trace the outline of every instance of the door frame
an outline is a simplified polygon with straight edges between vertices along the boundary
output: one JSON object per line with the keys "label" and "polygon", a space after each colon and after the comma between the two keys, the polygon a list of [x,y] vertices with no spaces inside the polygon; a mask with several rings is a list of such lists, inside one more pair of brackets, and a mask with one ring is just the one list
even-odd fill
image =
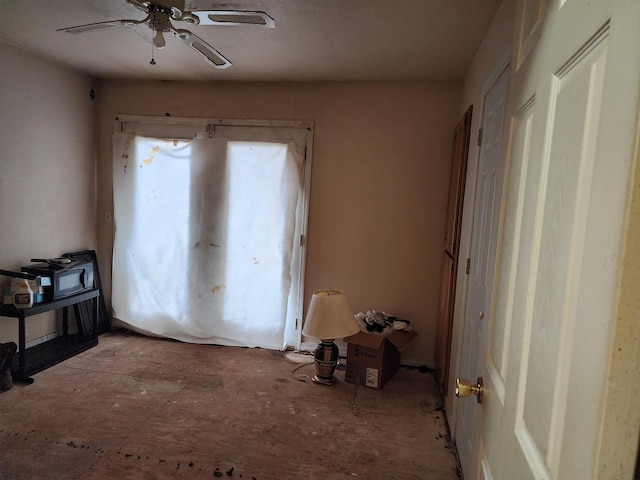
{"label": "door frame", "polygon": [[640,118],[635,127],[635,162],[627,218],[627,228],[623,243],[623,255],[620,287],[612,338],[608,361],[608,372],[604,406],[602,416],[602,429],[599,441],[596,463],[597,478],[614,478],[611,476],[629,473],[632,477],[636,466],[640,464],[640,451],[639,447],[640,431],[640,381],[640,324],[638,320],[640,283]]}

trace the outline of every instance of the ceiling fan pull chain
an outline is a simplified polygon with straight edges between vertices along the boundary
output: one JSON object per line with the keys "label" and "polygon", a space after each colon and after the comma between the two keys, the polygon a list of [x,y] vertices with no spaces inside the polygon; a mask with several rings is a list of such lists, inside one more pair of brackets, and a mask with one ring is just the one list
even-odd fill
{"label": "ceiling fan pull chain", "polygon": [[154,58],[154,45],[153,39],[151,43],[152,51],[151,59],[150,64],[152,65],[156,65],[156,62]]}

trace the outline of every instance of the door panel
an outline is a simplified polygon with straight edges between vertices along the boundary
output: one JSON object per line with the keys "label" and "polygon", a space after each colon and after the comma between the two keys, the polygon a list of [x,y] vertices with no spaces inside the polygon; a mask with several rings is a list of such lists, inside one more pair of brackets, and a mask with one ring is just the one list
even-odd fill
{"label": "door panel", "polygon": [[523,0],[519,20],[520,25],[518,42],[517,65],[518,69],[526,59],[535,46],[540,36],[544,19],[546,0]]}
{"label": "door panel", "polygon": [[451,321],[453,310],[453,304],[455,289],[455,264],[454,260],[448,253],[444,253],[441,276],[441,285],[437,332],[436,354],[438,383],[443,396],[446,396],[447,392],[445,381],[448,375],[448,369],[451,337]]}
{"label": "door panel", "polygon": [[601,42],[594,48],[590,45],[587,53],[579,56],[579,60],[553,76],[549,109],[550,115],[546,126],[549,151],[542,160],[546,175],[540,188],[547,190],[538,196],[545,196],[545,204],[539,210],[542,214],[537,278],[535,288],[528,356],[521,425],[528,430],[541,456],[547,458],[551,472],[557,469],[554,443],[561,439],[563,410],[565,405],[568,364],[565,360],[571,350],[574,326],[576,319],[576,282],[580,276],[581,261],[584,248],[587,209],[593,170],[594,152],[588,141],[597,135],[602,89],[602,72],[606,58],[606,42]]}
{"label": "door panel", "polygon": [[454,260],[457,260],[461,223],[461,219],[467,168],[471,123],[473,107],[471,105],[456,126],[454,134],[453,143],[452,163],[450,177],[448,202],[447,211],[447,224],[445,229],[444,250],[453,256]]}
{"label": "door panel", "polygon": [[536,193],[525,189],[527,180],[535,186],[539,173],[539,166],[528,164],[531,150],[531,131],[535,116],[535,100],[531,99],[514,115],[511,125],[512,138],[511,163],[506,185],[505,204],[513,207],[506,209],[504,220],[502,247],[503,252],[501,273],[498,277],[496,291],[503,293],[496,296],[493,332],[489,349],[491,357],[489,363],[495,366],[490,373],[495,391],[501,403],[504,404],[505,386],[508,379],[509,361],[508,350],[512,333],[512,318],[523,318],[527,305],[521,291],[516,291],[515,286],[522,275],[526,275],[529,257],[520,257],[521,252],[531,252],[534,222],[526,221],[535,218]]}
{"label": "door panel", "polygon": [[453,255],[457,253],[457,233],[459,222],[458,212],[461,199],[460,192],[461,178],[464,178],[462,170],[463,138],[464,140],[464,119],[456,127],[454,135],[453,145],[452,162],[450,175],[449,192],[447,208],[447,222],[445,230],[444,246],[444,250]]}

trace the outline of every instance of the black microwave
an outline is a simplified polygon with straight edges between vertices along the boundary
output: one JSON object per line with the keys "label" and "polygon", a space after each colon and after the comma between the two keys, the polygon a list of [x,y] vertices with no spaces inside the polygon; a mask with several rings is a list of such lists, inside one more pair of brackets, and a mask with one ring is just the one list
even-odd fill
{"label": "black microwave", "polygon": [[46,263],[38,263],[22,267],[21,272],[47,277],[51,279],[51,285],[44,288],[44,301],[51,301],[92,290],[94,285],[93,262],[88,262],[74,261],[63,266]]}

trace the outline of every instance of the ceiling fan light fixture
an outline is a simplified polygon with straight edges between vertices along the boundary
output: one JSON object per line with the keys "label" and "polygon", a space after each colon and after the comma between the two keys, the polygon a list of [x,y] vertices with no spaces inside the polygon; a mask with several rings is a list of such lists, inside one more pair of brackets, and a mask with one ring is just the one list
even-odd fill
{"label": "ceiling fan light fixture", "polygon": [[155,35],[153,41],[154,46],[159,49],[163,49],[166,45],[166,41],[163,35],[163,31],[162,30],[158,30]]}

